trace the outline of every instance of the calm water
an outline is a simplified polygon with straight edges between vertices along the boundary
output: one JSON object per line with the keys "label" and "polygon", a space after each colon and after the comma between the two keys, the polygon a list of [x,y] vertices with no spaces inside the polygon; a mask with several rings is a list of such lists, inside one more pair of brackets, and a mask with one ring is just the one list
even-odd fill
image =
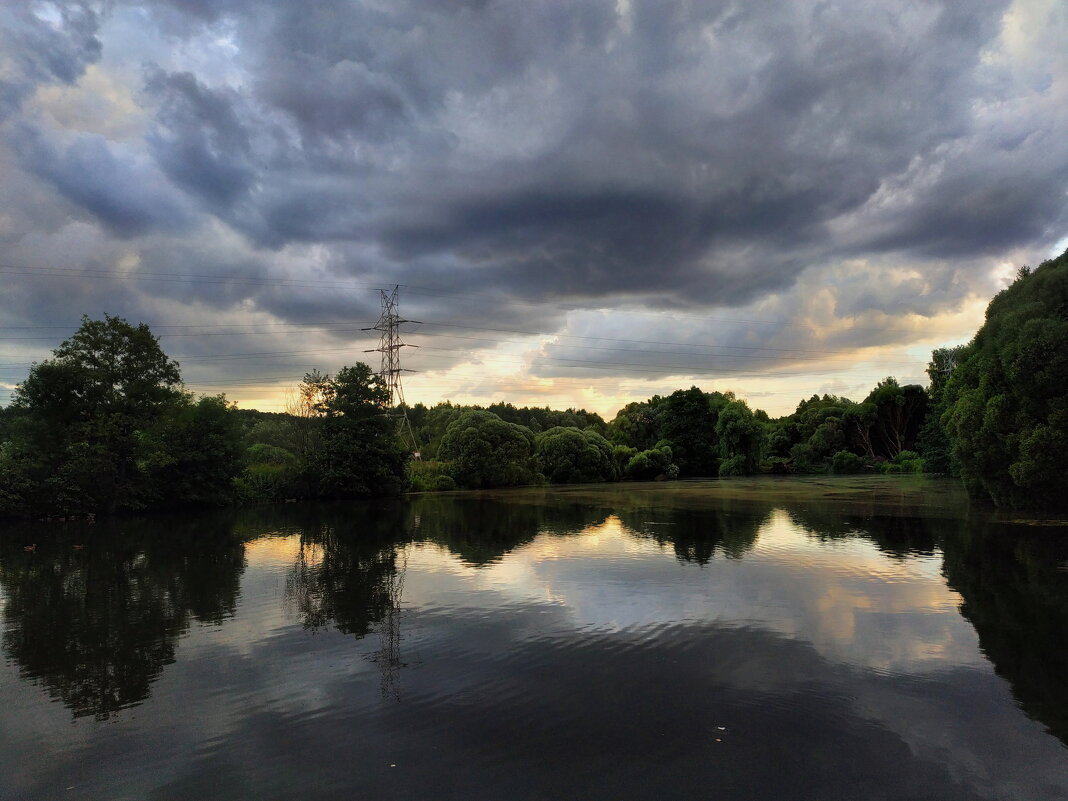
{"label": "calm water", "polygon": [[954,486],[913,480],[821,480],[637,485],[422,498],[392,506],[288,507],[212,516],[0,530],[0,799],[863,799],[1068,799],[1068,526],[997,520],[966,505]]}

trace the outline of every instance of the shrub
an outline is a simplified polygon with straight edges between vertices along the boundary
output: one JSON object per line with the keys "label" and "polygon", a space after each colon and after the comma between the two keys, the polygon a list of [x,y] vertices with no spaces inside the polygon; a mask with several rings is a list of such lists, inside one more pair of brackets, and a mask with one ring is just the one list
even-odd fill
{"label": "shrub", "polygon": [[849,451],[842,450],[835,453],[832,459],[832,469],[835,474],[853,474],[862,472],[865,468],[865,462],[863,458]]}
{"label": "shrub", "polygon": [[[661,447],[640,452],[631,458],[626,467],[625,474],[627,478],[635,480],[650,480],[663,476],[668,477],[668,468],[674,466],[671,462],[671,451],[669,447]],[[673,476],[679,475],[677,466]]]}
{"label": "shrub", "polygon": [[535,462],[538,470],[552,483],[585,483],[615,480],[618,476],[612,445],[603,437],[591,429],[581,430],[577,428],[554,427],[535,436]]}
{"label": "shrub", "polygon": [[290,465],[269,464],[253,464],[245,468],[235,481],[235,488],[239,501],[249,503],[280,501],[292,496],[296,485],[297,473]]}
{"label": "shrub", "polygon": [[923,473],[924,468],[924,461],[915,451],[903,450],[890,461],[881,463],[879,466],[880,471],[887,474]]}
{"label": "shrub", "polygon": [[459,485],[470,488],[508,486],[532,483],[538,479],[532,465],[534,438],[530,430],[517,424],[506,422],[494,413],[478,410],[467,410],[450,423],[441,441],[439,455],[442,460],[450,462],[450,473]]}
{"label": "shrub", "polygon": [[409,463],[409,477],[411,484],[411,492],[426,492],[449,491],[457,488],[456,482],[448,473],[449,465],[439,461],[414,461]]}
{"label": "shrub", "polygon": [[264,443],[256,443],[246,449],[244,455],[245,464],[249,465],[260,464],[283,465],[293,465],[297,460],[296,456],[284,448]]}
{"label": "shrub", "polygon": [[747,475],[749,471],[746,454],[739,454],[721,461],[719,468],[719,477],[725,477]]}

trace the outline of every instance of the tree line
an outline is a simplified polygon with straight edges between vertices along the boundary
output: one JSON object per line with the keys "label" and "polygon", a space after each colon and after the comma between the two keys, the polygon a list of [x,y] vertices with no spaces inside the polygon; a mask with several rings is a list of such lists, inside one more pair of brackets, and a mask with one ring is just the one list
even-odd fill
{"label": "tree line", "polygon": [[1065,508],[1068,496],[1068,251],[1034,269],[1021,268],[1014,283],[991,300],[984,324],[969,344],[935,350],[928,368],[929,388],[884,378],[860,402],[827,394],[802,400],[792,414],[774,419],[730,393],[692,387],[626,405],[608,422],[594,412],[513,406],[412,405],[404,410],[421,447],[417,459],[403,444],[387,391],[365,363],[344,367],[333,375],[307,372],[285,414],[239,410],[223,396],[195,396],[183,388],[178,365],[165,355],[146,324],[135,326],[117,317],[89,320],[46,361],[33,365],[8,407],[0,410],[0,516],[48,516],[304,499],[339,499],[470,488],[779,473],[833,472],[936,473],[960,477],[973,496],[1011,507]]}

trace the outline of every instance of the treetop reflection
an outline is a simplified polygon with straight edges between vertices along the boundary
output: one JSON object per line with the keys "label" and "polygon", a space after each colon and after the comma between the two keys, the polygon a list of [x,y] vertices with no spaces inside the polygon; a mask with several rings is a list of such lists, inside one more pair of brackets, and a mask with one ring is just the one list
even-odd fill
{"label": "treetop reflection", "polygon": [[[974,626],[985,654],[1012,687],[1024,710],[1068,744],[1068,657],[1062,639],[1068,628],[1068,573],[1057,568],[1068,559],[1063,533],[928,513],[909,505],[896,514],[889,508],[733,499],[695,503],[677,491],[626,494],[614,487],[608,492],[498,494],[491,497],[424,496],[405,503],[266,508],[186,520],[129,520],[68,531],[60,529],[10,530],[0,537],[0,591],[3,595],[3,649],[25,679],[37,683],[78,717],[105,719],[146,699],[163,670],[178,658],[179,643],[194,622],[225,628],[238,606],[245,561],[243,541],[269,534],[295,535],[299,544],[285,575],[283,604],[308,629],[330,628],[359,639],[379,629],[389,639],[403,565],[399,550],[413,543],[435,543],[472,571],[498,563],[543,533],[575,537],[615,515],[626,535],[671,548],[680,562],[707,565],[716,558],[747,559],[772,514],[780,510],[817,540],[864,539],[895,560],[941,554],[947,583],[963,597],[962,614]],[[36,551],[22,550],[27,542],[37,542]]]}

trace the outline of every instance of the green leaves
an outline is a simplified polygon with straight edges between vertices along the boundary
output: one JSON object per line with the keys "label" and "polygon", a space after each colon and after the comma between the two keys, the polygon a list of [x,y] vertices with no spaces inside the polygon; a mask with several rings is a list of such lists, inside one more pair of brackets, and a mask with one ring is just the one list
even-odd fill
{"label": "green leaves", "polygon": [[945,411],[940,417],[951,439],[954,457],[959,461],[963,478],[971,491],[1004,506],[1058,509],[1068,508],[1068,251],[1056,259],[1045,262],[1033,271],[1021,270],[1015,282],[990,302],[986,322],[963,353],[944,388]]}
{"label": "green leaves", "polygon": [[452,463],[453,477],[460,486],[472,488],[506,486],[533,483],[536,475],[532,459],[534,448],[534,436],[528,429],[517,424],[505,422],[495,414],[480,410],[468,410],[460,414],[448,427],[440,445],[439,458]]}
{"label": "green leaves", "polygon": [[582,430],[571,427],[554,427],[535,436],[536,449],[535,458],[537,469],[552,483],[588,483],[616,480],[618,473],[611,444],[599,434],[591,430]]}

